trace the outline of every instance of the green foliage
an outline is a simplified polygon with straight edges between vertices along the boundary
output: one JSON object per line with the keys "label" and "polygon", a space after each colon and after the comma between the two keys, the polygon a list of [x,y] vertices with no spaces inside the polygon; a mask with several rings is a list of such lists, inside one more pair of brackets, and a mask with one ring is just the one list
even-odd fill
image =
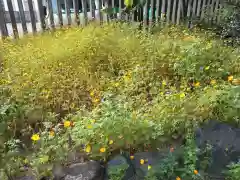
{"label": "green foliage", "polygon": [[233,163],[228,166],[229,170],[225,173],[228,175],[228,179],[231,180],[229,179],[234,180],[238,180],[240,177],[240,164],[239,162],[237,163]]}
{"label": "green foliage", "polygon": [[199,172],[199,168],[196,167],[197,160],[201,161],[202,160],[198,159],[202,154],[197,148],[194,141],[194,137],[193,137],[190,132],[188,135],[186,144],[178,149],[174,150],[174,152],[169,152],[168,156],[160,162],[161,164],[155,168],[151,170],[150,171],[148,175],[147,179],[151,180],[156,179],[160,180],[169,179],[177,179],[177,177],[188,180],[199,180],[203,179],[204,175],[202,173],[202,168],[201,170],[200,168],[201,172]]}
{"label": "green foliage", "polygon": [[[0,103],[0,136],[1,164],[9,163],[13,170],[18,166],[26,165],[35,168],[36,174],[40,174],[47,169],[48,170],[53,162],[65,160],[69,151],[74,149],[87,154],[90,158],[107,160],[113,152],[117,152],[134,148],[139,150],[147,144],[155,145],[160,144],[166,144],[185,135],[187,129],[191,129],[199,125],[202,121],[210,119],[218,119],[239,125],[239,83],[240,73],[239,52],[232,48],[224,47],[218,40],[214,40],[204,32],[191,32],[174,27],[166,28],[155,34],[146,34],[124,24],[105,24],[101,27],[92,24],[82,29],[76,28],[58,30],[53,34],[47,33],[33,37],[26,37],[16,42],[4,42],[2,48],[3,69],[0,74]],[[194,154],[185,155],[191,157],[184,166],[188,167],[190,173],[194,168],[189,165],[195,163]],[[38,134],[41,138],[33,142],[30,139],[33,134]],[[63,127],[62,122],[75,123],[70,127]],[[32,152],[24,154],[19,153],[22,149]],[[166,164],[166,168],[174,168]]]}

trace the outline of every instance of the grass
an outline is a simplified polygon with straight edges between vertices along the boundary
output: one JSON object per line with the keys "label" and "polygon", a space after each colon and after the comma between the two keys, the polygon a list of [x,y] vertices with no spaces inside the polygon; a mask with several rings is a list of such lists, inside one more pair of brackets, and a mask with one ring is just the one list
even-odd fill
{"label": "grass", "polygon": [[[240,56],[236,49],[223,46],[219,40],[212,39],[210,34],[197,30],[191,31],[177,27],[166,28],[154,34],[146,34],[124,24],[112,24],[100,26],[92,24],[82,29],[78,28],[63,29],[52,33],[48,33],[34,37],[26,37],[15,42],[7,41],[3,42],[1,57],[3,62],[3,69],[1,73],[1,99],[1,122],[0,127],[2,166],[8,161],[8,168],[12,169],[25,164],[36,169],[41,174],[41,164],[48,164],[65,159],[66,154],[69,150],[69,134],[71,138],[72,149],[76,148],[94,159],[109,159],[114,152],[118,153],[122,150],[132,151],[132,149],[138,149],[150,144],[153,149],[160,144],[170,144],[175,139],[181,139],[204,121],[211,119],[217,119],[239,126],[239,108]],[[24,148],[32,152],[25,156],[17,154],[13,156],[8,152],[14,152],[20,148]],[[39,135],[39,139],[30,140],[33,134]]]}

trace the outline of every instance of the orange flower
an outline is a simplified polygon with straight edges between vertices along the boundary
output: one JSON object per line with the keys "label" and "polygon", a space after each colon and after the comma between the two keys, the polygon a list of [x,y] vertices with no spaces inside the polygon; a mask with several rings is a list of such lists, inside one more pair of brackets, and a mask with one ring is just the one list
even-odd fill
{"label": "orange flower", "polygon": [[103,153],[106,151],[106,148],[102,147],[101,149],[100,147],[100,152]]}
{"label": "orange flower", "polygon": [[228,77],[228,81],[232,81],[233,80],[233,76],[231,75],[229,76]]}
{"label": "orange flower", "polygon": [[194,174],[197,175],[198,173],[198,171],[196,170],[194,170]]}
{"label": "orange flower", "polygon": [[200,86],[200,82],[198,82],[194,83],[195,88],[196,87],[199,87]]}
{"label": "orange flower", "polygon": [[176,177],[176,180],[181,180],[181,178],[180,177]]}
{"label": "orange flower", "polygon": [[66,128],[71,126],[71,122],[69,121],[64,121],[64,127]]}

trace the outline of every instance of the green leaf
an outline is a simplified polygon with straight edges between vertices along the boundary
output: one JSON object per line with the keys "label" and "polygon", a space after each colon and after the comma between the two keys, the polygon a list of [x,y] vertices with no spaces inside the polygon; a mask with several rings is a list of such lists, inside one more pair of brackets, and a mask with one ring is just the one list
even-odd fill
{"label": "green leaf", "polygon": [[132,7],[133,5],[133,0],[124,0],[124,5],[127,7]]}

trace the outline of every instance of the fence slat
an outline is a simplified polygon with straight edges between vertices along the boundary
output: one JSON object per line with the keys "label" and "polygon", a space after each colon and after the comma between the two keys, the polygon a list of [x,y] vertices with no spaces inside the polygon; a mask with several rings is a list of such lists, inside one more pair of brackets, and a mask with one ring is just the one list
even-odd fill
{"label": "fence slat", "polygon": [[192,0],[189,0],[188,3],[187,17],[187,26],[190,27],[191,23],[191,14],[192,4]]}
{"label": "fence slat", "polygon": [[180,23],[181,14],[181,10],[183,7],[183,2],[182,1],[184,0],[179,0],[178,3],[177,15],[176,24],[179,25]]}
{"label": "fence slat", "polygon": [[92,19],[95,19],[95,9],[96,11],[95,5],[92,4],[95,3],[91,0],[89,0],[90,4],[90,8],[91,16]]}
{"label": "fence slat", "polygon": [[54,21],[53,12],[52,1],[50,0],[48,2],[47,0],[48,6],[49,16],[51,29],[54,29],[55,28]]}
{"label": "fence slat", "polygon": [[35,34],[37,30],[36,29],[36,20],[33,7],[33,3],[32,0],[28,0],[28,4],[29,8],[30,18],[32,27],[32,31],[34,35]]}
{"label": "fence slat", "polygon": [[[108,11],[109,6],[108,1],[103,2],[105,3],[104,6],[107,10]],[[107,13],[105,13],[107,23],[109,23],[109,14]]]}
{"label": "fence slat", "polygon": [[57,10],[59,22],[59,26],[62,27],[63,25],[63,18],[62,13],[61,4],[59,0],[57,0]]}
{"label": "fence slat", "polygon": [[207,0],[207,3],[205,11],[205,22],[208,22],[209,23],[210,9],[210,1],[212,0]]}
{"label": "fence slat", "polygon": [[156,0],[156,9],[155,13],[156,23],[159,23],[160,17],[160,0]]}
{"label": "fence slat", "polygon": [[148,0],[146,0],[144,7],[144,17],[143,22],[144,20],[144,27],[147,28],[148,22]]}
{"label": "fence slat", "polygon": [[18,35],[18,31],[15,17],[14,12],[13,5],[12,4],[12,0],[7,0],[7,4],[8,8],[9,12],[8,10],[10,16],[11,22],[12,27],[13,31],[14,38],[18,38],[19,36]]}
{"label": "fence slat", "polygon": [[28,32],[26,22],[26,18],[25,17],[23,5],[22,0],[17,0],[18,5],[19,9],[19,15],[20,13],[21,22],[24,35],[25,34],[29,33]]}
{"label": "fence slat", "polygon": [[2,0],[0,0],[0,27],[1,31],[2,39],[4,39],[8,36],[8,32],[6,24],[4,12],[5,12],[4,5]]}
{"label": "fence slat", "polygon": [[[102,5],[102,1],[100,0],[95,0],[98,1],[97,7],[99,14],[100,25],[101,23],[102,25],[103,19],[103,17],[101,9]],[[119,0],[119,4],[121,1],[122,0]],[[121,16],[120,15],[120,17],[121,17]]]}
{"label": "fence slat", "polygon": [[73,6],[74,10],[75,22],[78,26],[80,25],[79,10],[79,1],[77,0],[73,0]]}
{"label": "fence slat", "polygon": [[167,3],[168,1],[167,6],[167,23],[171,22],[170,21],[170,17],[171,7],[171,1],[173,0],[168,0]]}
{"label": "fence slat", "polygon": [[119,16],[121,20],[122,17],[122,0],[119,0]]}
{"label": "fence slat", "polygon": [[219,5],[219,11],[218,9],[219,12],[217,16],[217,23],[220,23],[222,10],[223,10],[223,4],[221,2]]}
{"label": "fence slat", "polygon": [[[176,17],[176,12],[177,4],[177,0],[174,0],[173,5],[172,16],[171,20],[172,18],[172,23],[175,23]],[[178,0],[178,1],[179,1],[180,0]]]}
{"label": "fence slat", "polygon": [[67,17],[67,23],[70,27],[71,23],[71,16],[70,11],[69,0],[64,0],[65,8],[65,13]]}
{"label": "fence slat", "polygon": [[83,18],[83,25],[87,25],[88,21],[87,8],[87,4],[86,0],[81,0],[82,4],[82,8],[84,17]]}
{"label": "fence slat", "polygon": [[161,14],[160,18],[161,16],[161,25],[162,27],[166,19],[166,0],[162,0]]}
{"label": "fence slat", "polygon": [[217,22],[217,18],[219,13],[220,7],[219,9],[220,2],[221,1],[217,0],[216,1],[214,12],[214,21],[213,19],[214,23]]}
{"label": "fence slat", "polygon": [[201,15],[200,20],[203,20],[205,16],[206,8],[206,0],[203,0],[203,2],[201,10]]}
{"label": "fence slat", "polygon": [[114,8],[113,18],[116,19],[117,17],[117,7],[115,3],[117,1],[113,0],[112,1],[112,8]]}
{"label": "fence slat", "polygon": [[197,17],[200,17],[201,8],[202,0],[198,0],[197,10],[197,14],[196,12]]}
{"label": "fence slat", "polygon": [[196,12],[197,4],[197,0],[195,0],[193,1],[192,12],[192,21],[194,17],[195,19],[196,17]]}
{"label": "fence slat", "polygon": [[155,7],[154,0],[151,0],[150,7],[151,14],[149,14],[150,24],[150,29],[151,27],[154,23],[155,19],[155,16],[154,9],[157,9],[153,7]]}
{"label": "fence slat", "polygon": [[214,8],[215,0],[212,0],[211,4],[210,15],[210,24],[214,23],[213,22],[213,21],[214,17],[213,19],[214,13]]}
{"label": "fence slat", "polygon": [[[39,12],[39,16],[40,20],[41,28],[43,31],[46,29],[46,24],[45,19],[44,8],[42,2],[43,1],[37,1],[38,5]],[[18,0],[21,1],[23,0]]]}

